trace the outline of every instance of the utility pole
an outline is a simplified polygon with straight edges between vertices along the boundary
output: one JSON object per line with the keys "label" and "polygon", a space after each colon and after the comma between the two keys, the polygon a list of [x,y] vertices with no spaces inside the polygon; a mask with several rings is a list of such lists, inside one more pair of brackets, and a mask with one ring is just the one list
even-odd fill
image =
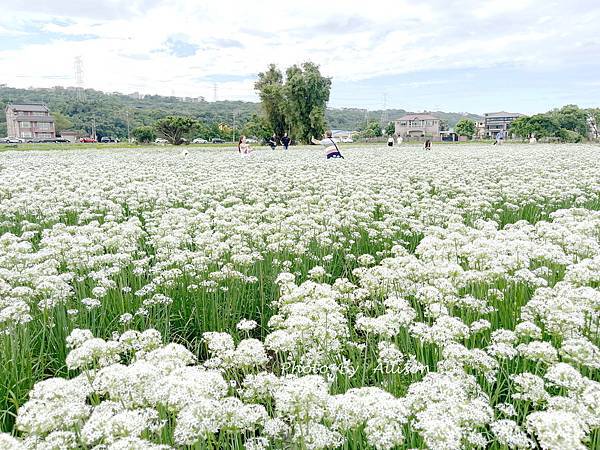
{"label": "utility pole", "polygon": [[125,111],[126,113],[127,131],[128,143],[131,143],[130,130],[129,113],[129,111],[127,110]]}
{"label": "utility pole", "polygon": [[92,120],[92,135],[91,137],[95,140],[97,140],[96,130],[96,126],[95,117],[93,117]]}
{"label": "utility pole", "polygon": [[235,142],[236,126],[235,118],[236,119],[236,111],[232,112],[233,123],[232,132],[232,142],[236,143]]}

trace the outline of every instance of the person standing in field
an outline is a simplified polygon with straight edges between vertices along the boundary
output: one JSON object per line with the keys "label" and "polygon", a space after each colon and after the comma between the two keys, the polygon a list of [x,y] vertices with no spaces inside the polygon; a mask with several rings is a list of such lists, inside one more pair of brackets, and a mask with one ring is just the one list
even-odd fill
{"label": "person standing in field", "polygon": [[387,143],[387,144],[389,147],[393,147],[394,143],[394,138],[391,136],[389,136]]}
{"label": "person standing in field", "polygon": [[290,143],[291,139],[289,138],[287,133],[286,132],[282,138],[281,137],[281,142],[283,146],[284,150],[287,150]]}
{"label": "person standing in field", "polygon": [[431,150],[431,140],[427,139],[424,144],[424,149],[427,150]]}
{"label": "person standing in field", "polygon": [[501,131],[496,134],[496,139],[493,145],[501,145],[504,137],[504,135],[503,131]]}
{"label": "person standing in field", "polygon": [[323,139],[319,141],[314,138],[311,138],[311,142],[316,145],[322,145],[325,147],[325,151],[327,159],[334,158],[345,158],[341,154],[338,147],[336,143],[333,139],[331,130],[328,130],[325,135]]}
{"label": "person standing in field", "polygon": [[275,134],[275,133],[269,138],[268,143],[269,147],[270,146],[272,150],[276,150],[275,149],[277,145],[277,141],[276,143],[277,138]]}

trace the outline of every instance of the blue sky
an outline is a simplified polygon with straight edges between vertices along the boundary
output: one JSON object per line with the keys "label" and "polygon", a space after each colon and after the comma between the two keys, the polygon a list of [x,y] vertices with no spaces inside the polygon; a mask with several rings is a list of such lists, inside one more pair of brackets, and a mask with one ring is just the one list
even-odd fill
{"label": "blue sky", "polygon": [[282,68],[309,60],[319,63],[323,73],[333,78],[330,106],[379,109],[385,106],[416,111],[427,110],[461,111],[479,113],[501,110],[534,113],[573,102],[582,106],[600,106],[600,3],[596,0],[547,1],[537,0],[431,0],[427,2],[406,1],[306,0],[297,3],[269,0],[254,2],[226,0],[202,3],[190,0],[54,0],[31,0],[22,5],[17,2],[4,6],[0,21],[0,81],[18,87],[75,85],[73,59],[80,55],[84,63],[84,86],[107,91],[154,93],[183,96],[203,96],[213,101],[215,84],[218,99],[257,100],[252,86],[257,74],[273,62]]}

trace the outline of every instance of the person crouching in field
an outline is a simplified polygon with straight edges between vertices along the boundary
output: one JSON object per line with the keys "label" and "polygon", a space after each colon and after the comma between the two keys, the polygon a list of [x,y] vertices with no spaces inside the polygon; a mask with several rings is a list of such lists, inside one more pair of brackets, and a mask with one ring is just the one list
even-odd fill
{"label": "person crouching in field", "polygon": [[345,158],[341,154],[337,145],[332,137],[332,133],[329,129],[324,137],[321,141],[311,138],[311,142],[316,145],[322,145],[325,147],[325,151],[327,159],[334,158]]}
{"label": "person crouching in field", "polygon": [[427,139],[424,144],[424,149],[427,150],[431,150],[431,140]]}
{"label": "person crouching in field", "polygon": [[247,155],[251,153],[251,149],[249,145],[246,141],[246,138],[243,134],[240,138],[238,145],[238,149],[239,153],[243,155]]}

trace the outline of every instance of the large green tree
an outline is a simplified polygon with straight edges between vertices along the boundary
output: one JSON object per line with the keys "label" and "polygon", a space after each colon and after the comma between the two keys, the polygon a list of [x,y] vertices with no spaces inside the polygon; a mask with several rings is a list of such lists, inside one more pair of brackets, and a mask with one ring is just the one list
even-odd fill
{"label": "large green tree", "polygon": [[587,115],[586,111],[581,109],[576,105],[566,105],[561,108],[553,110],[550,114],[557,122],[560,128],[575,132],[583,137],[587,136],[589,128],[588,127]]}
{"label": "large green tree", "polygon": [[179,145],[183,142],[182,137],[189,133],[197,126],[197,122],[193,119],[189,117],[175,116],[168,116],[157,121],[155,125],[155,130],[172,144]]}
{"label": "large green tree", "polygon": [[393,136],[395,133],[395,123],[393,122],[389,122],[386,127],[385,130],[385,134],[388,136]]}
{"label": "large green tree", "polygon": [[308,62],[301,65],[295,65],[287,69],[285,75],[285,81],[282,73],[275,65],[271,64],[268,70],[259,74],[255,87],[260,97],[262,110],[270,129],[279,136],[287,131],[293,139],[304,142],[310,142],[310,138],[314,136],[321,136],[326,128],[325,112],[331,89],[331,79],[321,75],[318,65]]}
{"label": "large green tree", "polygon": [[361,129],[360,128],[358,136],[363,138],[367,138],[380,137],[383,135],[383,131],[381,128],[380,121],[372,120]]}
{"label": "large green tree", "polygon": [[277,135],[280,136],[287,131],[285,109],[284,86],[283,75],[279,69],[272,63],[267,71],[259,73],[258,79],[255,83],[255,89],[258,91],[262,110],[270,126]]}
{"label": "large green tree", "polygon": [[136,138],[138,142],[143,143],[148,143],[153,142],[156,138],[156,134],[155,129],[151,126],[142,126],[134,129],[132,135]]}
{"label": "large green tree", "polygon": [[[546,114],[537,114],[528,118],[529,131],[529,135],[534,135],[538,138],[551,137],[556,137],[560,129],[560,127],[556,120],[550,115]],[[511,130],[512,132],[512,125]]]}
{"label": "large green tree", "polygon": [[510,133],[523,138],[527,138],[531,136],[538,138],[557,138],[566,141],[572,141],[575,139],[572,133],[579,134],[575,131],[569,130],[560,127],[558,118],[554,112],[552,113],[537,114],[532,116],[521,116],[510,124]]}
{"label": "large green tree", "polygon": [[529,137],[532,133],[532,129],[530,123],[530,116],[521,116],[516,119],[510,124],[510,133],[520,137],[525,138]]}
{"label": "large green tree", "polygon": [[305,62],[301,66],[295,65],[286,70],[286,81],[283,88],[285,100],[286,117],[290,126],[292,137],[300,141],[308,143],[312,137],[321,137],[326,129],[325,112],[327,103],[329,99],[331,87],[331,78],[322,76],[319,70],[319,66],[311,62]]}
{"label": "large green tree", "polygon": [[460,136],[465,136],[471,138],[475,134],[476,130],[476,126],[475,122],[466,118],[462,118],[464,119],[459,120],[454,129],[456,133]]}

